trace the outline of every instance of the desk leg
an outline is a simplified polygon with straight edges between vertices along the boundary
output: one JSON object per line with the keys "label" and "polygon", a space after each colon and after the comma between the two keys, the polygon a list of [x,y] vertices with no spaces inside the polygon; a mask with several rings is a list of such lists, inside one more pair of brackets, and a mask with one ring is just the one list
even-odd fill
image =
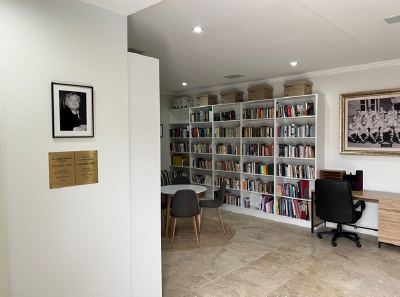
{"label": "desk leg", "polygon": [[171,195],[167,195],[167,200],[166,204],[167,202],[166,209],[166,218],[165,235],[167,239],[168,237],[169,226],[170,216],[170,211],[171,199]]}

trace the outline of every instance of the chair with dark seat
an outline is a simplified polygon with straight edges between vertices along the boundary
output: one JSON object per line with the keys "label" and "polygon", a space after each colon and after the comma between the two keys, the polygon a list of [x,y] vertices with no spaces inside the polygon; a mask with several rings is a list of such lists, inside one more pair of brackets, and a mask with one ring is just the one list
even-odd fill
{"label": "chair with dark seat", "polygon": [[225,179],[220,187],[216,199],[208,200],[203,200],[199,201],[200,211],[200,213],[199,234],[201,231],[201,225],[203,208],[216,208],[223,231],[225,234],[225,230],[219,207],[223,204],[226,188],[227,183]]}
{"label": "chair with dark seat", "polygon": [[[322,234],[332,234],[334,235],[331,241],[332,245],[336,247],[336,242],[337,238],[342,237],[347,238],[355,242],[357,247],[361,247],[357,233],[346,232],[342,231],[342,224],[355,224],[360,219],[365,208],[365,201],[357,201],[356,205],[353,202],[350,182],[346,180],[317,179],[315,182],[315,192],[316,214],[319,218],[330,222],[337,223],[337,229],[332,229],[332,231],[318,232],[318,238],[322,238]],[[361,206],[361,211],[356,211],[356,209]]]}
{"label": "chair with dark seat", "polygon": [[190,179],[186,176],[178,176],[172,180],[172,185],[178,185],[187,184],[191,184],[191,183]]}
{"label": "chair with dark seat", "polygon": [[197,241],[197,245],[199,246],[199,242],[197,230],[197,225],[196,221],[200,212],[196,192],[192,190],[180,190],[175,193],[172,199],[172,208],[170,212],[173,221],[172,222],[173,230],[172,235],[172,239],[171,248],[173,247],[174,239],[176,224],[176,218],[192,218],[195,233]]}

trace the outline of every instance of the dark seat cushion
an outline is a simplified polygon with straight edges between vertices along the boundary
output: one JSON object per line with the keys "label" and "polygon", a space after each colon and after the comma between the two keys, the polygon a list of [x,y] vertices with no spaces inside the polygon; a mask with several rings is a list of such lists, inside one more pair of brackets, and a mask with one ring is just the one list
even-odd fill
{"label": "dark seat cushion", "polygon": [[221,205],[218,200],[214,199],[212,200],[201,200],[199,201],[199,205],[200,207],[209,208],[215,208],[221,206]]}

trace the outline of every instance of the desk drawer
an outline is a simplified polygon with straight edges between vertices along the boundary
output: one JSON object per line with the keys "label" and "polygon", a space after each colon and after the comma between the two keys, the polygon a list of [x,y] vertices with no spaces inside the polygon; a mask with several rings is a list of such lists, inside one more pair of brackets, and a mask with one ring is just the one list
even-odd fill
{"label": "desk drawer", "polygon": [[379,212],[378,241],[381,242],[389,243],[397,245],[400,245],[400,201],[392,200],[379,200]]}

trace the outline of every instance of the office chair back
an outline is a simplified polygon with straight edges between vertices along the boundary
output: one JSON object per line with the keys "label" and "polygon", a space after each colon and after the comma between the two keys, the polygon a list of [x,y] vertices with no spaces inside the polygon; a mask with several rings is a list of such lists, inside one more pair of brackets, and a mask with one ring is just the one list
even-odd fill
{"label": "office chair back", "polygon": [[346,180],[317,179],[315,182],[316,212],[317,216],[327,221],[338,223],[354,223],[356,219],[352,196],[351,187],[350,183]]}
{"label": "office chair back", "polygon": [[198,201],[196,192],[192,190],[180,190],[175,193],[172,199],[172,208],[170,212],[170,216],[177,218],[187,218],[195,216],[200,213]]}
{"label": "office chair back", "polygon": [[190,179],[186,176],[177,176],[177,177],[173,179],[172,184],[173,185],[192,184],[191,183]]}

